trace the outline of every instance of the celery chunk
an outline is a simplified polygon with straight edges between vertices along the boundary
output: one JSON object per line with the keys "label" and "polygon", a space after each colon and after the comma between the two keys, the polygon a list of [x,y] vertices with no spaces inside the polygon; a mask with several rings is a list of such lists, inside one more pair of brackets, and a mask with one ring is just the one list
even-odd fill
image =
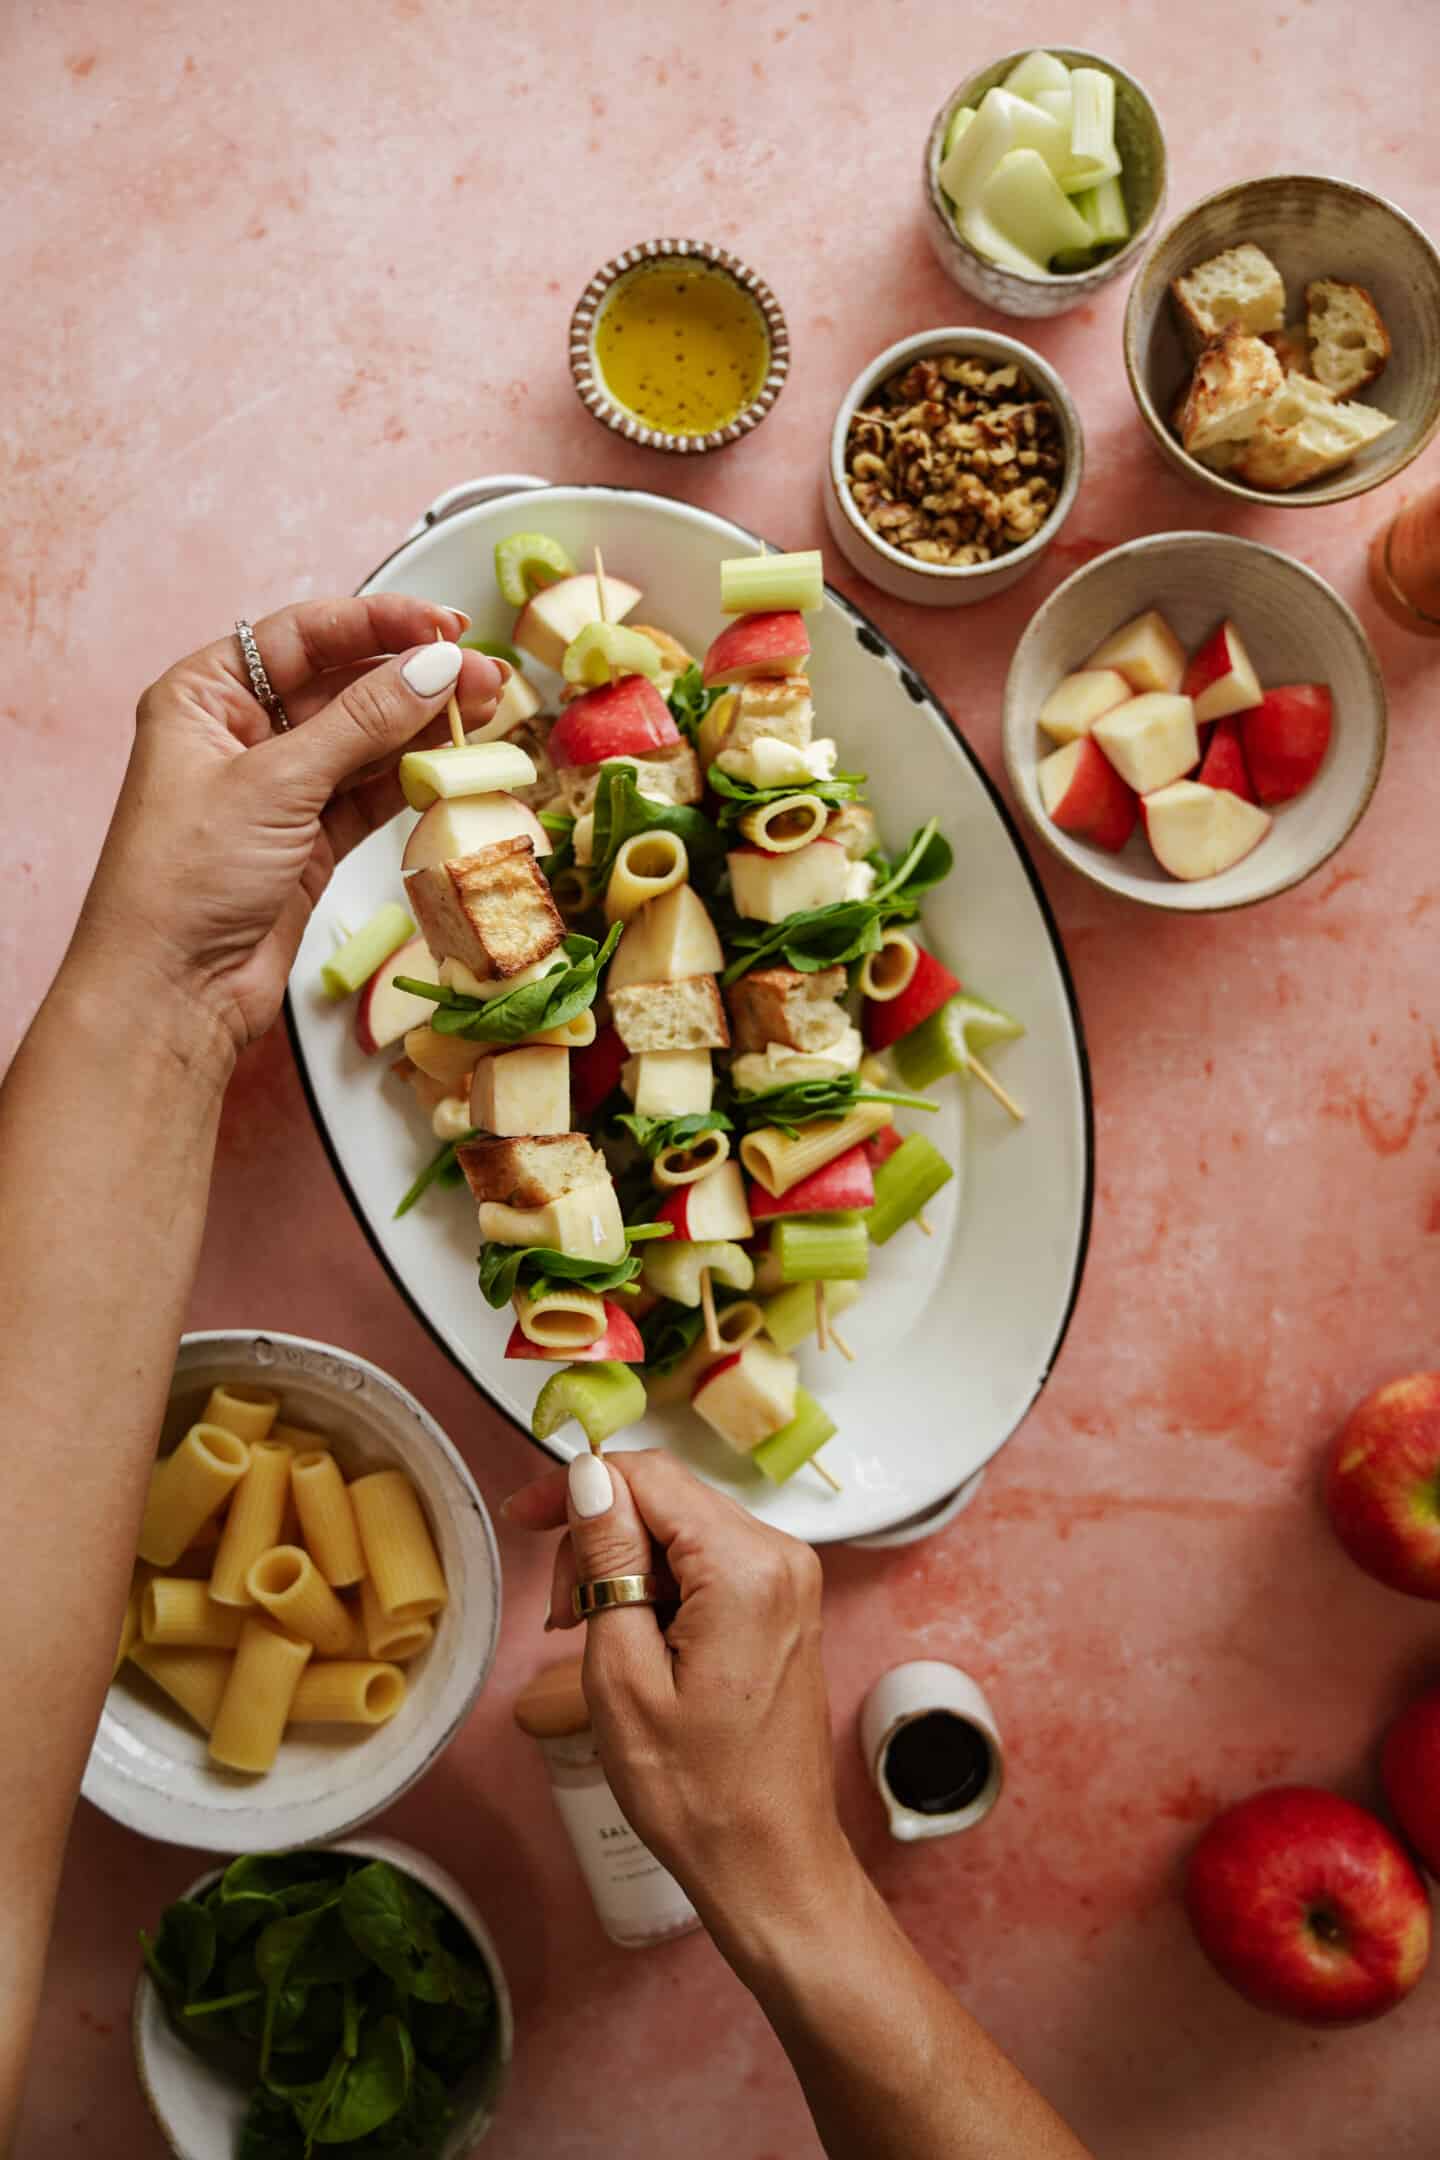
{"label": "celery chunk", "polygon": [[415,924],[404,908],[397,903],[387,903],[356,932],[345,940],[321,969],[321,981],[330,996],[337,1000],[357,992],[384,962],[415,934]]}
{"label": "celery chunk", "polygon": [[1071,135],[1050,114],[1001,88],[989,90],[979,106],[974,124],[968,126],[943,163],[938,180],[962,213],[979,203],[990,176],[1008,153],[1023,148],[1035,150],[1054,174],[1066,168],[1071,158]]}
{"label": "celery chunk", "polygon": [[1017,147],[1002,157],[985,183],[979,206],[1011,243],[1046,265],[1061,250],[1091,246],[1090,230],[1084,218],[1075,209],[1038,149]]}
{"label": "celery chunk", "polygon": [[1028,53],[1010,72],[1001,86],[1014,96],[1033,102],[1042,94],[1059,92],[1069,88],[1070,70],[1058,57],[1041,48]]}
{"label": "celery chunk", "polygon": [[646,1414],[647,1400],[644,1384],[629,1366],[609,1360],[566,1367],[552,1375],[541,1388],[532,1411],[531,1435],[539,1442],[549,1438],[572,1417],[580,1424],[592,1449],[597,1449],[614,1434],[638,1422]]}
{"label": "celery chunk", "polygon": [[[811,1282],[797,1282],[771,1296],[763,1306],[765,1332],[780,1351],[791,1353],[817,1329],[818,1317],[816,1295]],[[837,1317],[859,1301],[863,1293],[860,1283],[853,1280],[829,1280],[826,1293],[827,1317]]]}
{"label": "celery chunk", "polygon": [[869,1235],[876,1244],[885,1244],[900,1228],[914,1219],[941,1188],[954,1177],[954,1169],[926,1137],[912,1134],[874,1173],[875,1200],[868,1214]]}
{"label": "celery chunk", "polygon": [[400,762],[399,779],[407,804],[422,812],[439,799],[506,791],[535,784],[537,776],[533,761],[519,745],[503,740],[405,753]]}
{"label": "celery chunk", "polygon": [[739,1244],[722,1241],[690,1241],[673,1239],[661,1242],[645,1252],[642,1265],[642,1282],[647,1290],[693,1309],[702,1303],[701,1274],[707,1272],[722,1286],[742,1293],[752,1289],[755,1265]]}
{"label": "celery chunk", "polygon": [[621,625],[594,622],[584,626],[565,649],[561,670],[568,684],[597,688],[623,676],[641,675],[657,681],[663,670],[662,654],[650,639]]}
{"label": "celery chunk", "polygon": [[996,227],[992,219],[978,206],[973,206],[961,214],[959,224],[961,234],[977,252],[999,265],[1024,275],[1042,277],[1046,274],[1046,264],[1017,247]]}
{"label": "celery chunk", "polygon": [[823,558],[819,550],[763,554],[724,560],[721,565],[721,610],[730,614],[795,611],[812,612],[822,608],[824,596]]}
{"label": "celery chunk", "polygon": [[1115,79],[1101,70],[1083,67],[1074,70],[1070,79],[1073,101],[1070,129],[1070,157],[1060,173],[1060,186],[1069,194],[1088,191],[1120,173],[1120,160],[1114,140]]}
{"label": "celery chunk", "polygon": [[497,543],[495,550],[495,576],[502,596],[516,608],[524,607],[535,592],[561,579],[575,574],[575,565],[563,547],[548,536],[540,533],[521,533],[508,536]]}
{"label": "celery chunk", "polygon": [[767,1478],[777,1484],[783,1483],[814,1456],[836,1433],[837,1427],[826,1411],[802,1385],[796,1388],[796,1409],[791,1421],[751,1451],[751,1459]]}
{"label": "celery chunk", "polygon": [[947,126],[941,150],[941,163],[947,160],[955,147],[976,118],[976,108],[961,105],[953,112]]}
{"label": "celery chunk", "polygon": [[839,1213],[832,1215],[787,1218],[776,1223],[771,1246],[778,1258],[783,1281],[792,1284],[864,1279],[868,1273],[868,1245],[864,1217],[858,1213]]}
{"label": "celery chunk", "polygon": [[469,631],[457,641],[462,649],[473,650],[488,656],[503,660],[518,672],[523,671],[523,660],[517,649],[505,640],[491,638]]}
{"label": "celery chunk", "polygon": [[966,1069],[971,1052],[979,1054],[991,1045],[1016,1038],[1025,1033],[1023,1022],[969,992],[957,995],[894,1046],[893,1057],[907,1087],[926,1087],[947,1073]]}
{"label": "celery chunk", "polygon": [[1075,197],[1075,207],[1085,219],[1097,247],[1119,246],[1129,238],[1131,228],[1121,180],[1116,174],[1096,186]]}

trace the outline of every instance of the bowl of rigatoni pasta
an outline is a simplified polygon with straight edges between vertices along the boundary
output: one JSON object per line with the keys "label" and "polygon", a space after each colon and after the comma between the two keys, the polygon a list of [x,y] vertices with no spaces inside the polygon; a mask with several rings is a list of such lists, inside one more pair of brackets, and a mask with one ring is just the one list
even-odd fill
{"label": "bowl of rigatoni pasta", "polygon": [[500,1631],[500,1564],[492,1526],[472,1478],[451,1442],[414,1397],[376,1367],[347,1350],[281,1334],[236,1330],[183,1337],[148,1492],[113,1677],[84,1778],[85,1797],[130,1828],[175,1844],[246,1854],[340,1838],[382,1811],[425,1772],[460,1727],[487,1677]]}

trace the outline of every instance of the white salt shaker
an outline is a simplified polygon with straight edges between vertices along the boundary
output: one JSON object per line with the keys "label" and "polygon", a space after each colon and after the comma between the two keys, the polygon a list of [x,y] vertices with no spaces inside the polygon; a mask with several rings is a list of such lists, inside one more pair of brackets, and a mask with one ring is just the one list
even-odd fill
{"label": "white salt shaker", "polygon": [[860,1742],[866,1766],[886,1807],[891,1835],[902,1843],[949,1836],[976,1826],[994,1807],[1003,1787],[1004,1755],[998,1727],[985,1695],[974,1680],[960,1668],[938,1661],[915,1661],[892,1668],[877,1681],[865,1699],[860,1716]]}

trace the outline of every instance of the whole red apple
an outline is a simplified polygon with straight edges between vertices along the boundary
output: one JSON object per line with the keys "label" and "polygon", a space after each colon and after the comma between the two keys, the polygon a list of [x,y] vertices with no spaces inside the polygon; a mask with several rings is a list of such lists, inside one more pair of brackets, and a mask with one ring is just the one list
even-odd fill
{"label": "whole red apple", "polygon": [[1294,1786],[1261,1791],[1215,1818],[1190,1857],[1185,1888],[1186,1909],[1200,1946],[1222,1977],[1259,2008],[1309,2024],[1356,2024],[1383,2015],[1409,1994],[1425,1968],[1430,1948],[1430,1913],[1423,1881],[1399,1841],[1375,1815],[1324,1789]]}
{"label": "whole red apple", "polygon": [[1333,1528],[1348,1553],[1364,1570],[1391,1587],[1415,1596],[1440,1600],[1440,1371],[1402,1377],[1378,1389],[1353,1410],[1335,1438],[1327,1465],[1325,1497]]}
{"label": "whole red apple", "polygon": [[1417,1696],[1390,1726],[1382,1747],[1381,1772],[1385,1790],[1398,1823],[1432,1874],[1440,1876],[1440,1685]]}

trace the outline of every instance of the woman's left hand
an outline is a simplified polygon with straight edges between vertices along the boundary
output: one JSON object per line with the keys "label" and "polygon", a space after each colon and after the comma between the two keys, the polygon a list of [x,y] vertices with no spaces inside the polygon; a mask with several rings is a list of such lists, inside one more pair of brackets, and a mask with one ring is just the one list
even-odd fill
{"label": "woman's left hand", "polygon": [[468,729],[490,719],[509,669],[503,663],[453,645],[469,622],[459,611],[393,593],[304,603],[278,611],[253,626],[257,648],[292,727],[277,735],[251,689],[238,639],[233,633],[174,665],[140,698],[132,756],[73,950],[106,970],[139,964],[148,983],[208,1015],[233,1054],[265,1031],[276,1017],[304,928],[340,856],[403,806],[394,770],[399,754],[422,730],[443,738],[443,713],[453,690]]}

